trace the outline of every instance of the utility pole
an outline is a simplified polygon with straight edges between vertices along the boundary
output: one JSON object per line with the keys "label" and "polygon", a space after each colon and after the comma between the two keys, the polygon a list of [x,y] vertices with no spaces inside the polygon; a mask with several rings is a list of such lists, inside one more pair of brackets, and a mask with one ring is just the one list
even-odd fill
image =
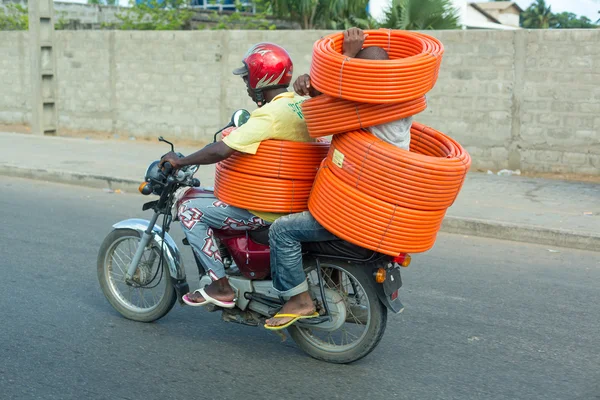
{"label": "utility pole", "polygon": [[28,0],[29,20],[29,40],[31,64],[31,80],[32,92],[31,104],[32,108],[31,125],[32,133],[38,135],[53,135],[57,133],[56,86],[56,57],[54,45],[54,13],[53,0]]}

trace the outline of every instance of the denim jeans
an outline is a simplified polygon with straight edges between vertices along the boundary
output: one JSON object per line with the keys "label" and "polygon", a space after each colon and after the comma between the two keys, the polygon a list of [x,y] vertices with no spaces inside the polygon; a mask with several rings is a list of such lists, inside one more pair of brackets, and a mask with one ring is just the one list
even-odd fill
{"label": "denim jeans", "polygon": [[181,203],[177,213],[185,234],[193,250],[200,260],[204,268],[213,281],[226,276],[224,265],[218,248],[218,244],[213,233],[213,229],[244,231],[257,229],[269,224],[246,210],[228,205],[215,198],[194,198]]}
{"label": "denim jeans", "polygon": [[271,265],[271,271],[274,287],[280,294],[285,299],[299,294],[308,290],[308,284],[303,268],[301,243],[334,240],[338,238],[321,226],[307,210],[306,212],[292,214],[278,218],[270,227],[269,234]]}

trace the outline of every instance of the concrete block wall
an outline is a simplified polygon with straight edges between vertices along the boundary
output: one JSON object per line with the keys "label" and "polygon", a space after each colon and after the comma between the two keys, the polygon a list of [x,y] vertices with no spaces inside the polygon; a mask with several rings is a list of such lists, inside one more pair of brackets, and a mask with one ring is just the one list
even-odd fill
{"label": "concrete block wall", "polygon": [[[428,94],[429,108],[415,119],[454,137],[469,150],[474,160],[473,169],[495,169],[507,168],[543,172],[600,174],[600,30],[540,31],[522,31],[512,32],[484,31],[449,31],[429,32],[443,41],[446,50],[437,86]],[[78,132],[95,131],[146,137],[164,136],[197,140],[199,144],[211,140],[213,132],[228,121],[232,112],[238,108],[254,109],[241,79],[230,74],[251,44],[263,41],[275,42],[287,48],[295,62],[295,75],[309,72],[313,41],[330,32],[320,31],[212,31],[156,32],[58,31],[57,36],[57,62],[59,129]],[[0,124],[28,123],[28,56],[25,33],[0,32]]]}
{"label": "concrete block wall", "polygon": [[0,124],[11,125],[19,125],[28,124],[31,117],[31,97],[30,74],[30,56],[28,44],[28,35],[24,32],[0,32]]}
{"label": "concrete block wall", "polygon": [[517,37],[524,49],[525,62],[522,80],[522,97],[519,110],[520,128],[519,136],[516,140],[520,147],[521,165],[524,170],[534,169],[541,172],[573,172],[595,174],[600,174],[600,30],[564,30],[560,31],[525,32]]}
{"label": "concrete block wall", "polygon": [[61,18],[69,20],[77,20],[83,23],[98,24],[119,22],[116,16],[116,13],[123,12],[123,8],[113,6],[82,4],[65,2],[54,2],[55,11],[57,18]]}
{"label": "concrete block wall", "polygon": [[[275,41],[272,33],[263,31],[231,31],[224,35],[222,31],[181,32],[132,32],[62,31],[58,35],[58,57],[60,108],[59,128],[71,131],[96,131],[147,137],[160,135],[208,141],[216,130],[228,122],[233,111],[239,108],[254,109],[254,105],[246,94],[245,86],[239,77],[232,75],[231,71],[241,65],[241,59],[252,42]],[[287,44],[298,73],[309,72],[312,44],[321,34],[314,31],[308,39],[291,30],[278,33],[278,42]]]}
{"label": "concrete block wall", "polygon": [[113,101],[114,95],[114,78],[111,73],[111,49],[113,33],[101,31],[56,31],[57,68],[58,116],[59,130],[113,132],[116,121],[116,106]]}
{"label": "concrete block wall", "polygon": [[467,149],[475,161],[474,167],[481,169],[497,169],[506,168],[509,151],[512,141],[511,123],[513,102],[515,53],[513,43],[514,33],[509,31],[442,31],[432,33],[445,45],[445,52],[437,84],[428,95],[428,109],[415,118],[419,121],[454,137]]}

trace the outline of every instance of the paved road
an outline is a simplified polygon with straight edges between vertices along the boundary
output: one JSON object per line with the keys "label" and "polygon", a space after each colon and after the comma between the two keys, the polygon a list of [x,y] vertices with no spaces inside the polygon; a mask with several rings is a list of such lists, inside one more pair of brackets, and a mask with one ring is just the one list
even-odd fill
{"label": "paved road", "polygon": [[[95,268],[97,249],[114,221],[143,214],[139,211],[143,199],[140,195],[110,194],[97,190],[0,177],[0,399],[263,399],[268,398],[315,399],[600,399],[600,253],[563,249],[551,253],[546,247],[442,234],[432,252],[415,256],[411,267],[405,271],[402,298],[407,310],[402,315],[391,317],[383,341],[371,355],[355,364],[343,366],[326,364],[307,357],[290,341],[281,343],[278,337],[263,330],[220,322],[220,315],[178,306],[158,323],[144,324],[124,320],[107,304],[97,284]],[[191,279],[195,276],[190,253],[185,257]]]}

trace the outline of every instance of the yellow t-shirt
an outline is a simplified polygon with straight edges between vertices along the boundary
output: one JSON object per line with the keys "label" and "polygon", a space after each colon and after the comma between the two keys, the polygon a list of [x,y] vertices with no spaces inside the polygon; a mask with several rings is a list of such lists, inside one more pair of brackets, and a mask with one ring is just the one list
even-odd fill
{"label": "yellow t-shirt", "polygon": [[[291,92],[286,92],[277,96],[270,102],[252,112],[248,121],[222,140],[232,149],[249,154],[256,154],[261,142],[268,139],[285,140],[300,142],[310,142],[315,140],[309,136],[300,105],[306,99]],[[249,210],[253,214],[268,222],[274,222],[277,218],[287,214],[282,214]]]}

